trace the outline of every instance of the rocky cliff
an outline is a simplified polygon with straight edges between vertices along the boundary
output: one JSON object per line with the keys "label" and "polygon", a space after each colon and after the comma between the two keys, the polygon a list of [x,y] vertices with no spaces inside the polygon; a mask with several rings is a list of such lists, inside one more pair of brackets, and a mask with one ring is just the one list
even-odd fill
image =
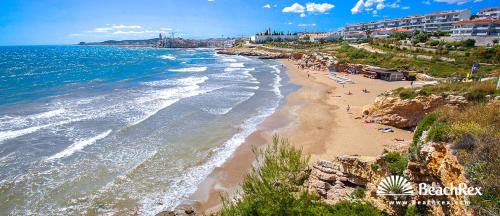
{"label": "rocky cliff", "polygon": [[[388,163],[385,159],[386,153],[378,157],[342,156],[333,161],[318,161],[313,164],[311,168],[311,174],[307,183],[310,192],[315,193],[323,199],[326,203],[333,204],[343,200],[361,199],[372,204],[384,212],[390,215],[404,215],[407,207],[416,203],[432,200],[436,202],[447,203],[440,205],[422,205],[418,207],[424,210],[431,215],[473,215],[462,203],[467,203],[467,196],[421,196],[415,193],[415,196],[405,196],[401,197],[377,195],[377,188],[382,179],[388,176],[392,175],[388,167]],[[464,170],[446,144],[440,143],[427,142],[421,144],[421,149],[416,159],[410,161],[404,172],[404,176],[410,181],[414,189],[418,188],[418,183],[425,183],[443,186],[456,185],[468,182],[464,175]],[[364,198],[354,197],[352,193],[357,188],[361,188],[364,193]],[[395,200],[402,201],[406,201],[408,205],[399,205],[393,204]],[[422,140],[425,140],[425,132]]]}
{"label": "rocky cliff", "polygon": [[446,97],[434,95],[426,96],[418,96],[412,99],[403,99],[398,96],[390,94],[377,97],[374,103],[363,108],[363,115],[366,115],[377,123],[396,127],[398,128],[407,129],[415,127],[420,120],[427,114],[442,106],[461,106],[467,104],[466,98],[462,96],[450,95]]}

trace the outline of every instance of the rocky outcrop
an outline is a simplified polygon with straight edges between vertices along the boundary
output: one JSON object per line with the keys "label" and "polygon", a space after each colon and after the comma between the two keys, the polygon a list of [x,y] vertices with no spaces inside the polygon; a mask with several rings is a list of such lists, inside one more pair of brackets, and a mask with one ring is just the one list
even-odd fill
{"label": "rocky outcrop", "polygon": [[[450,186],[458,186],[462,184],[468,184],[465,174],[464,168],[460,165],[457,159],[452,153],[450,149],[445,143],[421,142],[421,148],[417,158],[409,162],[408,167],[405,173],[413,183],[414,188],[418,187],[417,183],[424,183],[435,186],[447,187]],[[417,194],[414,198],[414,200],[426,201],[427,200],[432,200],[443,203],[448,203],[445,205],[430,205],[428,208],[430,215],[473,215],[470,209],[462,203],[468,203],[467,196],[452,195],[450,196],[425,196]],[[421,141],[426,139],[428,133],[424,132]]]}
{"label": "rocky outcrop", "polygon": [[163,211],[155,215],[158,216],[194,216],[198,215],[196,209],[196,207],[197,203],[185,201],[185,202],[179,205],[172,210],[170,211]]}
{"label": "rocky outcrop", "polygon": [[402,99],[397,96],[389,94],[388,96],[379,96],[373,104],[364,107],[362,112],[377,123],[392,126],[399,128],[406,129],[415,127],[420,120],[428,113],[433,111],[437,108],[443,106],[461,106],[468,103],[466,99],[462,96],[450,95],[445,98],[441,96],[434,95],[426,96],[418,96],[413,99]]}
{"label": "rocky outcrop", "polygon": [[273,52],[265,50],[263,50],[255,48],[226,48],[228,49],[223,49],[217,50],[218,55],[219,54],[234,55],[255,56],[256,56],[262,59],[282,59],[289,58],[290,54],[285,53]]}
{"label": "rocky outcrop", "polygon": [[[442,186],[459,185],[467,182],[464,173],[463,167],[458,163],[457,159],[446,145],[441,143],[423,142],[417,158],[409,162],[407,168],[404,172],[404,176],[409,180],[414,189],[414,196],[389,196],[377,195],[378,186],[382,179],[391,175],[385,158],[386,154],[376,157],[344,156],[339,156],[333,161],[316,161],[311,168],[311,173],[307,182],[307,186],[310,192],[317,194],[325,203],[334,204],[340,201],[353,199],[352,193],[359,187],[365,191],[363,200],[369,202],[382,211],[390,215],[404,215],[408,205],[423,201],[433,200],[437,202],[444,202],[444,205],[424,205],[423,207],[432,215],[472,215],[471,211],[462,204],[467,202],[467,196],[459,196],[455,195],[445,196],[420,196],[416,191],[419,183],[425,183]],[[394,204],[394,200],[401,201],[407,201],[407,205],[398,205]],[[426,132],[421,140],[425,140]]]}

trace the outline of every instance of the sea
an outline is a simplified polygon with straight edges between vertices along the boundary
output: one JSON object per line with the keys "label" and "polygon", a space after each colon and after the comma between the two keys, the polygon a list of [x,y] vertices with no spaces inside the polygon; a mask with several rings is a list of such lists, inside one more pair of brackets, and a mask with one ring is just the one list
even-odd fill
{"label": "sea", "polygon": [[273,60],[264,60],[250,57],[220,55],[213,49],[166,49],[99,46],[0,46],[0,215],[104,215],[127,214],[152,215],[177,205],[196,191],[197,185],[226,160],[239,145],[269,116],[283,103],[285,96],[297,88],[291,84],[281,63]]}

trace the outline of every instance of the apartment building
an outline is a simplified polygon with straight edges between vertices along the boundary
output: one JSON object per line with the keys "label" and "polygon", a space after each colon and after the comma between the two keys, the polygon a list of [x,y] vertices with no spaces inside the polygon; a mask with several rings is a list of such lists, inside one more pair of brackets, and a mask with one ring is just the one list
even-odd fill
{"label": "apartment building", "polygon": [[493,37],[500,37],[500,20],[496,19],[477,19],[475,20],[467,20],[458,22],[453,25],[454,26],[453,30],[452,37],[468,37],[479,36],[488,37],[486,36]]}
{"label": "apartment building", "polygon": [[401,33],[412,34],[414,30],[406,28],[402,28],[396,28],[380,29],[374,30],[371,34],[372,37],[375,38],[384,38],[388,37],[392,34],[397,33]]}
{"label": "apartment building", "polygon": [[464,20],[469,20],[471,15],[471,11],[467,10],[442,11],[428,14],[424,15],[416,15],[399,18],[382,20],[363,23],[352,24],[345,27],[345,31],[347,32],[368,31],[366,30],[373,31],[378,29],[399,28],[405,28],[415,30],[425,31],[430,32],[451,32],[453,27],[453,23]]}
{"label": "apartment building", "polygon": [[491,19],[496,20],[500,19],[500,7],[496,7],[494,8],[489,8],[481,9],[479,13],[476,15],[478,15],[478,19]]}

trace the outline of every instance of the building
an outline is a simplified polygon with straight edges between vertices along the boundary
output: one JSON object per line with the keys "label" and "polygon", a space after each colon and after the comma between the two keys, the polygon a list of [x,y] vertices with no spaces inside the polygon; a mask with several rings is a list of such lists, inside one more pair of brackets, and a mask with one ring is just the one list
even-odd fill
{"label": "building", "polygon": [[476,15],[478,15],[478,19],[496,19],[496,20],[500,19],[500,7],[496,7],[494,8],[489,8],[481,9],[479,13]]}
{"label": "building", "polygon": [[497,20],[491,19],[478,19],[474,20],[467,20],[458,22],[453,25],[454,26],[453,30],[452,37],[466,37],[481,36],[500,37],[500,20],[496,19]]}
{"label": "building", "polygon": [[379,79],[387,81],[400,81],[405,79],[405,73],[397,70],[395,69],[389,69],[374,67],[368,67],[364,73],[365,75],[363,76],[375,79]]}
{"label": "building", "polygon": [[380,29],[399,28],[405,28],[413,30],[417,30],[429,32],[451,32],[453,27],[453,23],[464,20],[469,20],[472,13],[468,10],[456,10],[452,11],[442,11],[428,14],[424,15],[414,15],[401,18],[389,19],[348,25],[344,28],[346,32],[373,31]]}
{"label": "building", "polygon": [[275,41],[285,41],[290,40],[290,41],[299,39],[297,34],[295,34],[279,32],[272,31],[269,27],[265,32],[257,33],[257,34],[250,37],[250,41],[254,43],[263,43],[270,40]]}
{"label": "building", "polygon": [[376,38],[384,38],[388,37],[392,34],[397,33],[402,33],[411,34],[415,31],[414,30],[406,28],[401,28],[402,27],[398,28],[380,29],[375,30],[371,33],[371,37]]}
{"label": "building", "polygon": [[368,38],[367,33],[363,31],[352,31],[348,32],[345,32],[344,35],[344,40],[349,41],[358,41],[363,40]]}
{"label": "building", "polygon": [[338,39],[343,37],[342,31],[336,31],[334,32],[326,32],[308,33],[303,33],[299,34],[299,38],[301,39],[308,38],[309,41],[312,42],[318,42],[322,40],[326,41]]}
{"label": "building", "polygon": [[294,34],[286,34],[280,35],[282,34],[279,34],[275,35],[255,35],[250,37],[250,41],[254,43],[263,43],[269,40],[278,41],[287,41],[287,40],[291,41],[296,40],[298,39],[298,35]]}

